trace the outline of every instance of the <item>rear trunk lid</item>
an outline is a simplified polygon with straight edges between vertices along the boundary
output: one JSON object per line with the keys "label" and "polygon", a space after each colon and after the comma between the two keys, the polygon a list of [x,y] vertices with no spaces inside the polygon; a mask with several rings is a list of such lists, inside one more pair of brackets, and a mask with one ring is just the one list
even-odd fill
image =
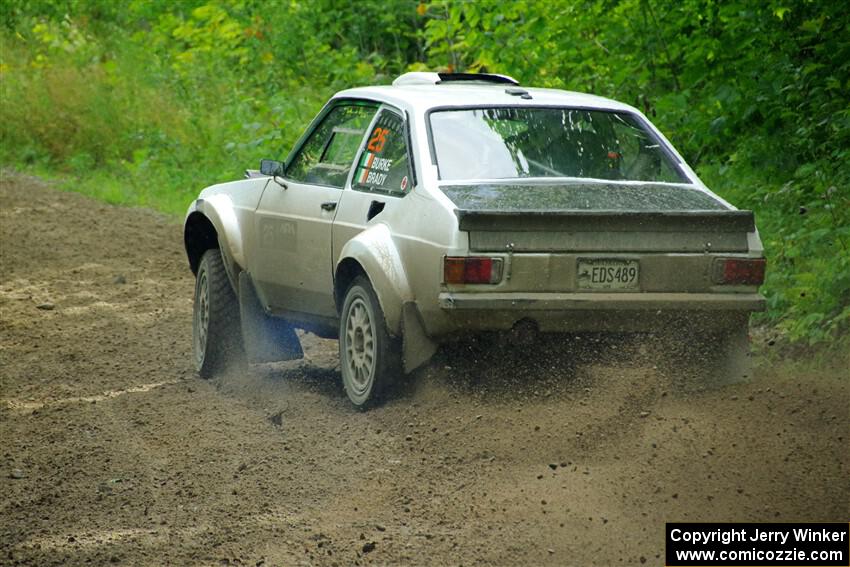
{"label": "rear trunk lid", "polygon": [[732,210],[709,194],[688,185],[660,184],[565,183],[561,184],[530,185],[507,184],[446,186],[441,189],[456,204],[460,230],[468,232],[470,250],[476,252],[605,252],[630,253],[746,252],[748,248],[747,234],[755,230],[753,214],[749,211]]}

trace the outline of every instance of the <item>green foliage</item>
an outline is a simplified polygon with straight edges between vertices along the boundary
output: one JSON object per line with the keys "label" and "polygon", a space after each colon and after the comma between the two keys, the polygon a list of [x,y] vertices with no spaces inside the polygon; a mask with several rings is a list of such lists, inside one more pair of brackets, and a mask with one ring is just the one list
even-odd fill
{"label": "green foliage", "polygon": [[770,264],[766,287],[769,309],[763,320],[779,325],[793,341],[823,342],[850,328],[850,14],[842,3],[810,0],[616,0],[414,1],[262,0],[38,0],[0,0],[0,161],[65,177],[71,187],[111,201],[181,212],[201,186],[236,177],[263,157],[282,158],[329,94],[349,86],[387,82],[405,70],[442,69],[509,73],[527,84],[590,92],[629,102],[647,113],[692,163],[709,186],[737,205],[755,210]]}

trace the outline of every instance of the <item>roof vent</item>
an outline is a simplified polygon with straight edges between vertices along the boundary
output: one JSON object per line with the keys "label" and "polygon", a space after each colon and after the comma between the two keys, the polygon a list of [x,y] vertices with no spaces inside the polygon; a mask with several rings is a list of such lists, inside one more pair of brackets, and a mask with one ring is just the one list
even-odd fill
{"label": "roof vent", "polygon": [[394,86],[435,84],[439,84],[455,82],[466,82],[494,84],[519,85],[518,81],[506,75],[478,73],[447,73],[425,72],[408,72],[395,79],[392,84]]}

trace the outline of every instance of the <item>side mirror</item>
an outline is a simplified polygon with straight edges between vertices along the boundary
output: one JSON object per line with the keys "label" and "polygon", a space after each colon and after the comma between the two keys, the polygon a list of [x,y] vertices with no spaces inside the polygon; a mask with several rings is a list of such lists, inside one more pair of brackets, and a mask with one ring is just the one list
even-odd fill
{"label": "side mirror", "polygon": [[260,165],[260,172],[262,175],[275,177],[279,176],[283,176],[284,170],[284,163],[280,161],[268,159],[262,159]]}

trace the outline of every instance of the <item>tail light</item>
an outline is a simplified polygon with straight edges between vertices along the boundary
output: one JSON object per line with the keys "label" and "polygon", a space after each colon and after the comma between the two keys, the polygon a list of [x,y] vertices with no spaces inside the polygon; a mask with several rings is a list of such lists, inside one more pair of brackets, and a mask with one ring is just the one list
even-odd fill
{"label": "tail light", "polygon": [[744,285],[759,285],[763,283],[765,275],[766,261],[764,258],[751,259],[749,258],[723,258],[715,260],[714,273],[714,281],[719,284]]}
{"label": "tail light", "polygon": [[502,260],[498,258],[474,257],[444,257],[444,283],[451,284],[490,284],[497,283],[501,280],[502,270]]}

